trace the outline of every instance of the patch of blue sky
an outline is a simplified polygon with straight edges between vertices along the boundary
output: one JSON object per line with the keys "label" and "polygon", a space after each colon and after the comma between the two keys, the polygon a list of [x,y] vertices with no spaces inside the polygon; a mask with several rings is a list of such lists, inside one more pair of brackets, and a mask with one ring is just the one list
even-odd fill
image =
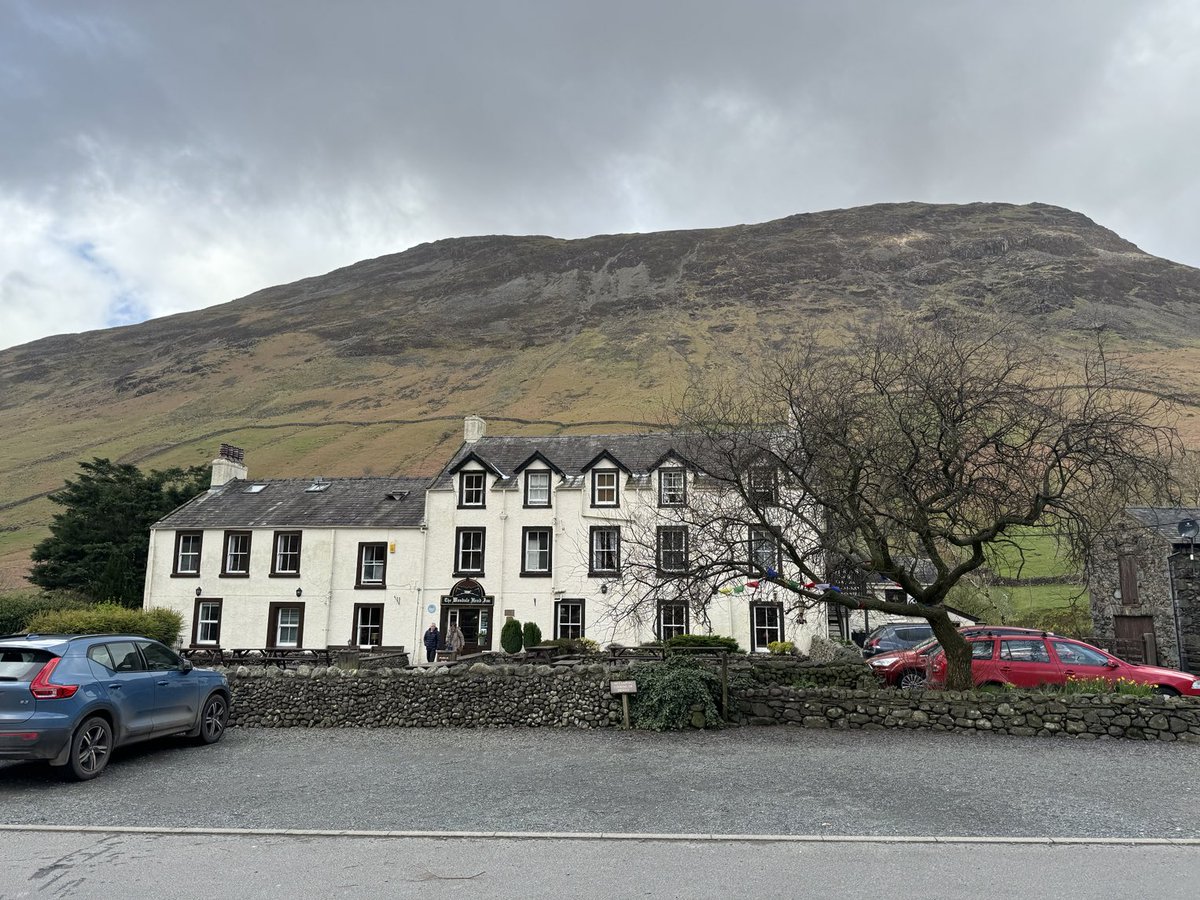
{"label": "patch of blue sky", "polygon": [[69,243],[68,248],[72,255],[86,264],[88,268],[110,285],[110,298],[106,305],[104,313],[104,327],[112,327],[133,324],[144,321],[152,317],[149,307],[144,303],[137,293],[126,286],[124,278],[118,270],[98,256],[94,242],[90,241],[77,241]]}

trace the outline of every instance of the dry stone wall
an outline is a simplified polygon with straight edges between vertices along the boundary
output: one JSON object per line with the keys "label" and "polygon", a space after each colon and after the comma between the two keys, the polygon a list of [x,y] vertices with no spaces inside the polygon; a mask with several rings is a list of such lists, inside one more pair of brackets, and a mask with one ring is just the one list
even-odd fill
{"label": "dry stone wall", "polygon": [[[479,664],[410,669],[365,669],[354,671],[320,667],[286,670],[242,667],[226,670],[233,694],[231,725],[247,727],[612,727],[621,723],[621,701],[609,692],[610,680],[629,678],[628,670],[594,663],[567,665],[493,665]],[[899,728],[1029,736],[1200,742],[1200,700],[1193,698],[1140,698],[1118,695],[1053,696],[1014,692],[903,691],[864,685],[861,665],[816,666],[775,660],[747,664],[730,664],[731,720],[736,724],[872,730]]]}
{"label": "dry stone wall", "polygon": [[1200,702],[1192,698],[1143,698],[1112,694],[1059,696],[1012,692],[901,691],[894,689],[789,688],[768,686],[738,693],[736,721],[753,725],[793,725],[802,727],[876,730],[899,728],[1047,737],[1064,736],[1087,740],[1114,738],[1200,742]]}
{"label": "dry stone wall", "polygon": [[620,722],[620,701],[608,693],[609,682],[605,666],[489,665],[478,663],[468,666],[344,671],[332,666],[287,670],[243,667],[227,671],[233,696],[231,725],[261,727],[603,727]]}

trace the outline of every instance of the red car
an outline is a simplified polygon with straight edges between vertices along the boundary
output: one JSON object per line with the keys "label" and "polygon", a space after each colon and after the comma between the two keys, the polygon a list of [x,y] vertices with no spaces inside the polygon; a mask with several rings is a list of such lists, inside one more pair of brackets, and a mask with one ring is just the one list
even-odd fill
{"label": "red car", "polygon": [[[904,688],[916,688],[925,686],[929,676],[930,665],[940,647],[935,637],[931,638],[910,649],[886,652],[870,658],[867,662],[876,676],[886,684]],[[959,632],[965,637],[981,634],[1021,634],[1046,636],[1050,634],[1041,630],[1006,626],[986,626],[964,626]]]}
{"label": "red car", "polygon": [[[1153,686],[1158,694],[1200,696],[1200,677],[1167,668],[1129,664],[1087,643],[1053,635],[1010,635],[989,633],[968,636],[973,658],[972,667],[975,685],[1010,685],[1020,688],[1031,688],[1046,684],[1064,684],[1069,678],[1082,679],[1103,678],[1110,681],[1124,679]],[[936,684],[944,681],[946,663],[944,654],[937,654],[932,661],[930,681]]]}

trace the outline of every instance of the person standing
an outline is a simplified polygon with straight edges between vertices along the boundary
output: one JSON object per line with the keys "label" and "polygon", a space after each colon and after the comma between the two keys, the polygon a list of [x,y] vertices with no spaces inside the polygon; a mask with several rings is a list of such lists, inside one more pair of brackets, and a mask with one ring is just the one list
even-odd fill
{"label": "person standing", "polygon": [[434,661],[436,652],[440,641],[440,633],[435,623],[431,623],[424,635],[423,640],[428,664]]}
{"label": "person standing", "polygon": [[450,625],[447,632],[446,645],[449,650],[456,655],[461,651],[465,643],[465,636],[463,632],[456,622]]}

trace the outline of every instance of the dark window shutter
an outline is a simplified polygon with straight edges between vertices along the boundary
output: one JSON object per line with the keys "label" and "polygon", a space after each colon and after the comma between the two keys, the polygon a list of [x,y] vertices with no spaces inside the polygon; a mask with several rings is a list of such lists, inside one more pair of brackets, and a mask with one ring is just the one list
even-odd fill
{"label": "dark window shutter", "polygon": [[1132,605],[1139,603],[1138,592],[1136,558],[1131,555],[1122,555],[1119,559],[1119,570],[1121,601],[1123,605]]}

